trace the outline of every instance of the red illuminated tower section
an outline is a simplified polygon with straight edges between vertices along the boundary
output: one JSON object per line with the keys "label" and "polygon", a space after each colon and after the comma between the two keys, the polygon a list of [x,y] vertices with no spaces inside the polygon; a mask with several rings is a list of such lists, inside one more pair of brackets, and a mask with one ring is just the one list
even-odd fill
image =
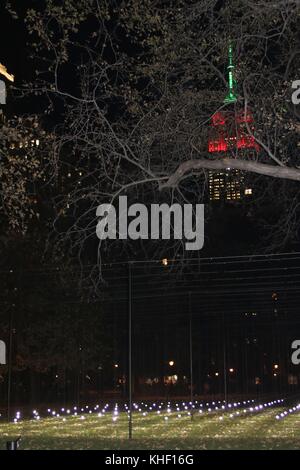
{"label": "red illuminated tower section", "polygon": [[[208,152],[215,158],[221,158],[225,157],[236,158],[253,158],[260,149],[253,135],[254,131],[254,120],[250,109],[239,109],[237,103],[237,98],[235,90],[236,84],[234,77],[234,70],[232,48],[230,44],[229,49],[228,82],[229,90],[223,102],[227,105],[225,110],[219,111],[214,114],[211,119],[210,135],[208,145]],[[241,171],[228,169],[223,172],[209,172],[209,192],[211,200],[240,200],[242,196],[252,194],[251,188],[246,188],[244,184],[244,177]]]}

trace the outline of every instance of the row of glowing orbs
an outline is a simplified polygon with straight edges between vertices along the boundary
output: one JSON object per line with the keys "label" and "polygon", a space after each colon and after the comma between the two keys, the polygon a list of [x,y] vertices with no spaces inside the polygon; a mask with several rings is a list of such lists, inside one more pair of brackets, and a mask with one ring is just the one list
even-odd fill
{"label": "row of glowing orbs", "polygon": [[[229,410],[234,410],[239,407],[242,407],[246,405],[253,404],[256,400],[248,400],[241,402],[236,402],[227,404],[223,401],[200,403],[196,400],[195,402],[189,402],[175,403],[175,410],[178,418],[182,418],[181,412],[187,412],[188,415],[191,415],[191,411],[195,410],[197,404],[199,414],[215,412]],[[100,405],[96,405],[93,410],[87,405],[81,408],[75,406],[71,409],[61,408],[61,413],[56,412],[55,410],[47,409],[48,413],[53,417],[59,418],[62,417],[65,422],[66,418],[60,413],[76,417],[80,415],[80,419],[84,420],[85,416],[81,413],[90,414],[98,411],[98,417],[103,417],[108,410],[109,412],[109,405],[107,402],[100,412]],[[134,403],[133,405],[133,409],[145,416],[152,411],[159,415],[162,413],[172,413],[171,402],[167,402],[167,406],[164,411],[165,404],[164,402],[156,403],[149,405],[142,402],[140,404]],[[249,406],[241,411],[236,411],[230,414],[230,417],[238,416],[243,413],[259,411],[271,406],[278,405],[284,401],[283,399],[279,399],[254,406]],[[115,423],[119,416],[119,407],[116,403],[113,408],[112,419]],[[33,412],[33,419],[37,420],[41,419],[40,415],[35,409]],[[21,418],[21,413],[18,411],[14,420],[16,424]],[[127,404],[124,405],[125,411],[129,415],[130,411]],[[288,412],[284,412],[279,416],[284,417]],[[169,419],[168,416],[163,416],[166,421]],[[297,409],[289,409],[296,411],[300,406],[299,404]],[[225,417],[222,416],[218,418],[221,420]],[[278,414],[275,418],[279,419]],[[146,408],[146,411],[141,408]]]}
{"label": "row of glowing orbs", "polygon": [[291,408],[288,409],[290,410],[286,410],[281,413],[277,415],[276,414],[276,419],[279,420],[284,418],[290,414],[294,413],[300,409],[300,404],[297,404],[297,405]]}

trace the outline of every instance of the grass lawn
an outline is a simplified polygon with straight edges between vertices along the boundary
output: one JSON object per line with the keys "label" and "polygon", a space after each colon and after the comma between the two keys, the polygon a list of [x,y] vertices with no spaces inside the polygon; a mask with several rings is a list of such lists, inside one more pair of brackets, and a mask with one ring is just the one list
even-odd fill
{"label": "grass lawn", "polygon": [[80,416],[73,416],[46,418],[39,420],[26,420],[15,423],[0,423],[0,449],[4,449],[7,441],[22,436],[21,449],[45,450],[50,449],[102,449],[106,450],[125,449],[168,449],[172,450],[215,449],[298,449],[300,445],[300,416],[298,412],[292,414],[281,420],[276,420],[275,416],[284,409],[281,408],[270,408],[257,413],[231,418],[229,412],[224,412],[220,420],[220,414],[196,414],[192,423],[189,416],[182,414],[178,419],[177,412],[145,415],[135,412],[133,416],[134,429],[132,441],[127,440],[127,425],[128,419],[125,413],[120,413],[117,420],[113,422],[111,413],[100,417],[96,414]]}

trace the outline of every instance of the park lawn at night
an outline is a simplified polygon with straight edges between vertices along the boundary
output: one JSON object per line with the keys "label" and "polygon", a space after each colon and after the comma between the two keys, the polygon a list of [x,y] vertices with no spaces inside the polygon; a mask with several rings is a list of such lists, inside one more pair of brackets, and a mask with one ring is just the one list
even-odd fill
{"label": "park lawn at night", "polygon": [[[282,420],[276,420],[276,415],[284,409],[280,408],[266,410],[260,413],[240,417],[230,418],[229,412],[224,413],[221,421],[218,414],[201,416],[196,415],[192,423],[188,415],[178,418],[176,413],[144,416],[134,412],[133,419],[133,438],[130,442],[127,437],[127,417],[124,413],[120,413],[118,420],[113,423],[111,414],[106,416],[84,415],[85,420],[78,416],[69,416],[65,418],[47,418],[39,420],[25,420],[18,423],[0,423],[0,449],[5,449],[6,441],[16,439],[20,434],[22,438],[20,449],[29,450],[53,450],[57,449],[76,450],[160,449],[183,450],[259,449],[263,450],[288,449],[298,449],[300,442],[300,416],[298,412],[290,415]],[[167,415],[169,420],[164,420]]]}

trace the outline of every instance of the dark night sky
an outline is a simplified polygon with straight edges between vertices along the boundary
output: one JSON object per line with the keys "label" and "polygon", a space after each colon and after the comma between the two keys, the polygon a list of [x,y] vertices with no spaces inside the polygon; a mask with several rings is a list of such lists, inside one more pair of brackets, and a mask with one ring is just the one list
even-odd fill
{"label": "dark night sky", "polygon": [[[183,375],[189,372],[189,319],[193,320],[195,371],[195,383],[202,387],[204,375],[215,370],[222,370],[223,344],[219,339],[224,337],[224,345],[228,344],[228,358],[239,371],[244,367],[244,351],[248,351],[254,369],[256,357],[260,357],[260,366],[279,358],[286,365],[289,358],[289,345],[295,331],[299,331],[298,310],[300,295],[300,255],[296,255],[267,257],[223,259],[217,261],[202,257],[200,263],[192,261],[188,267],[163,268],[160,263],[134,265],[132,270],[134,334],[134,352],[137,358],[135,367],[138,373],[142,374],[159,370],[158,363],[162,370],[168,359],[173,358]],[[26,9],[32,5],[43,5],[44,0],[18,0],[23,6],[23,12],[19,19],[13,19],[5,9],[5,0],[0,5],[1,21],[0,62],[7,66],[9,72],[15,75],[17,88],[24,81],[34,77],[35,62],[30,59],[28,42],[31,38],[26,31],[24,19]],[[23,310],[30,320],[32,315],[39,315],[39,310],[60,313],[57,305],[68,311],[67,302],[77,304],[80,312],[86,314],[78,296],[77,277],[67,293],[64,285],[52,291],[49,278],[54,275],[44,270],[25,275],[20,288],[14,290],[9,285],[7,292],[11,289],[9,301],[17,295]],[[104,274],[110,288],[101,294],[106,302],[105,306],[106,322],[112,322],[114,346],[113,359],[121,365],[120,370],[126,371],[126,366],[128,289],[127,266],[110,266]],[[246,252],[260,236],[260,232],[244,214],[240,215],[233,207],[225,209],[221,207],[208,229],[213,234],[207,248],[217,256],[221,253],[225,256],[226,250]],[[7,303],[7,293],[2,288],[0,303]],[[6,272],[4,271],[1,285],[5,285]],[[12,102],[12,108],[17,110],[18,106]],[[24,315],[19,315],[20,326]],[[38,101],[39,111],[43,107]],[[225,324],[221,319],[225,313]],[[244,379],[240,374],[241,385]],[[45,290],[43,282],[48,285]]]}
{"label": "dark night sky", "polygon": [[[26,48],[27,36],[23,18],[16,20],[15,21],[6,10],[4,5],[0,6],[1,16],[1,27],[0,56],[0,61],[6,65],[10,73],[14,73],[16,80],[16,84],[20,84],[24,78],[30,76],[32,69]],[[24,3],[29,5],[31,3],[25,1]]]}

